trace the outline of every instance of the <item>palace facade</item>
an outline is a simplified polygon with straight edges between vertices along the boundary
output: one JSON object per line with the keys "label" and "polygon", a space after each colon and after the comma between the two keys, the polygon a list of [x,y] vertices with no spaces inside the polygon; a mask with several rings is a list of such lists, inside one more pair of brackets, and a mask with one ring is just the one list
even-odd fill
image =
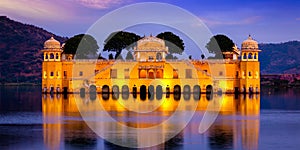
{"label": "palace facade", "polygon": [[138,41],[133,50],[134,60],[94,60],[74,59],[73,55],[63,53],[63,49],[60,43],[52,37],[44,43],[44,48],[42,51],[44,54],[44,60],[42,66],[42,84],[43,92],[48,93],[79,93],[86,92],[109,93],[147,93],[151,94],[158,93],[214,93],[260,93],[260,64],[258,60],[259,52],[258,43],[250,36],[241,44],[241,51],[235,47],[232,52],[223,52],[224,59],[220,60],[216,59],[190,60],[185,59],[181,60],[169,60],[165,58],[169,52],[164,40],[152,36],[148,36]]}

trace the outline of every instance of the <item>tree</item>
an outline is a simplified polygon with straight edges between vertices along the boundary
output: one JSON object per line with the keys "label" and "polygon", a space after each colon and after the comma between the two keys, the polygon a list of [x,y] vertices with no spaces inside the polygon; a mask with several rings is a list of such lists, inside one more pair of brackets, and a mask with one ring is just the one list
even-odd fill
{"label": "tree", "polygon": [[107,60],[105,58],[100,55],[102,54],[99,54],[98,59],[100,59]]}
{"label": "tree", "polygon": [[178,54],[182,54],[182,51],[183,53],[185,47],[183,41],[180,37],[176,35],[171,32],[164,32],[159,34],[155,37],[162,39],[164,39],[166,43],[166,47],[167,45],[169,49],[169,53],[172,54],[176,53]]}
{"label": "tree", "polygon": [[220,35],[216,35],[212,37],[211,37],[210,41],[207,43],[206,47],[210,53],[211,53],[215,54],[215,58],[223,58],[223,56],[222,52],[229,52],[233,51],[234,44],[232,40],[226,36],[224,35],[218,34]]}
{"label": "tree", "polygon": [[169,54],[167,54],[165,58],[166,59],[173,59],[173,55]]}
{"label": "tree", "polygon": [[114,58],[113,54],[111,52],[109,55],[109,60],[113,60]]}
{"label": "tree", "polygon": [[77,55],[74,57],[81,59],[86,59],[90,57],[88,56],[94,56],[94,58],[97,58],[97,54],[99,47],[95,38],[90,35],[86,34],[78,34],[80,35],[76,35],[71,38],[67,40],[64,46],[64,53],[66,54],[70,54]]}
{"label": "tree", "polygon": [[123,59],[122,55],[117,55],[119,56],[115,55],[115,59],[122,60],[123,60]]}
{"label": "tree", "polygon": [[104,42],[105,43],[104,46],[103,51],[112,51],[116,52],[116,57],[117,57],[121,54],[122,50],[126,48],[127,49],[134,48],[132,47],[136,46],[136,42],[141,38],[140,36],[133,33],[123,31],[117,31],[119,32],[115,32],[111,34],[110,34]]}
{"label": "tree", "polygon": [[126,56],[126,60],[133,60],[134,59],[132,54],[129,50]]}
{"label": "tree", "polygon": [[203,55],[202,53],[201,58],[204,59],[205,57],[204,53]]}

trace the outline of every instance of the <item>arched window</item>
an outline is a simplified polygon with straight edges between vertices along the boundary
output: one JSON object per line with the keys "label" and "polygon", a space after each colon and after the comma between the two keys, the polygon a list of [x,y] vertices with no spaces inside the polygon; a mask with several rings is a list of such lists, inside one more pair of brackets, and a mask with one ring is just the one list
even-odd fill
{"label": "arched window", "polygon": [[45,58],[47,61],[48,57],[48,53],[47,52]]}
{"label": "arched window", "polygon": [[151,68],[148,72],[148,78],[152,79],[156,78],[154,76],[154,72]]}
{"label": "arched window", "polygon": [[54,59],[54,54],[52,53],[50,53],[50,59]]}
{"label": "arched window", "polygon": [[157,53],[156,55],[156,59],[157,61],[161,61],[162,60],[162,56],[161,53]]}
{"label": "arched window", "polygon": [[250,73],[249,71],[248,76],[251,77],[252,75],[251,71]]}
{"label": "arched window", "polygon": [[156,71],[156,78],[163,78],[163,70],[160,69]]}
{"label": "arched window", "polygon": [[255,52],[254,57],[254,59],[257,59],[257,54]]}
{"label": "arched window", "polygon": [[247,54],[245,53],[244,52],[243,59],[247,59]]}
{"label": "arched window", "polygon": [[142,78],[146,78],[147,72],[146,70],[140,70],[139,77]]}
{"label": "arched window", "polygon": [[57,52],[56,55],[56,59],[59,59],[59,56]]}
{"label": "arched window", "polygon": [[253,59],[253,54],[251,53],[248,54],[248,59]]}

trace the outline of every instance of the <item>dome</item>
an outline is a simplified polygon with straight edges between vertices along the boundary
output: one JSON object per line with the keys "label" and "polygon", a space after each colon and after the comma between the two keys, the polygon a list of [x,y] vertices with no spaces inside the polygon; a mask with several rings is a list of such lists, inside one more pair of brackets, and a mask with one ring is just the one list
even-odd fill
{"label": "dome", "polygon": [[249,36],[247,40],[243,41],[242,46],[242,50],[253,49],[258,49],[258,44],[255,40],[254,41],[250,35]]}
{"label": "dome", "polygon": [[44,49],[60,49],[61,47],[60,46],[60,42],[54,39],[53,35],[49,40],[45,41],[44,45]]}
{"label": "dome", "polygon": [[150,50],[154,49],[158,50],[165,49],[165,41],[159,38],[155,37],[154,38],[151,34],[150,36],[146,37],[143,38],[138,41],[137,42],[137,46],[138,50]]}

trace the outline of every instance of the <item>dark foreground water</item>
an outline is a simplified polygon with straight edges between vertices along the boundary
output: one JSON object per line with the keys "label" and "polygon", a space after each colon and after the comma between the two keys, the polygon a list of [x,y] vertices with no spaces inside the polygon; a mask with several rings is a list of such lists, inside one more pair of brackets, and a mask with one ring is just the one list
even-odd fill
{"label": "dark foreground water", "polygon": [[[130,98],[126,100],[121,99],[121,94],[118,100],[111,99],[103,100],[102,95],[98,95],[96,100],[90,100],[88,95],[81,98],[77,95],[69,95],[65,96],[61,95],[41,95],[39,87],[1,87],[0,94],[0,149],[113,149],[117,149],[124,148],[110,142],[116,142],[137,147],[141,147],[145,144],[154,143],[163,140],[167,141],[148,148],[151,149],[261,149],[299,149],[300,145],[300,90],[293,89],[287,90],[281,90],[267,89],[260,95],[245,96],[241,95],[237,97],[233,95],[215,95],[208,99],[204,94],[198,101],[192,97],[181,95],[181,100],[174,100],[173,96],[159,100],[147,100],[143,101],[139,99],[134,100]],[[200,134],[198,129],[207,109],[211,112],[218,114],[217,118],[207,131]],[[165,123],[151,133],[146,133],[134,132],[126,128],[117,126],[113,121],[116,121],[128,127],[142,129],[156,126],[175,115],[176,119],[170,122]],[[194,109],[196,110],[192,118],[182,131],[175,132],[192,113]],[[105,138],[99,136],[97,128],[104,129],[100,131],[106,133]],[[113,120],[108,119],[102,114],[105,110]],[[174,137],[171,133],[176,133]]]}

